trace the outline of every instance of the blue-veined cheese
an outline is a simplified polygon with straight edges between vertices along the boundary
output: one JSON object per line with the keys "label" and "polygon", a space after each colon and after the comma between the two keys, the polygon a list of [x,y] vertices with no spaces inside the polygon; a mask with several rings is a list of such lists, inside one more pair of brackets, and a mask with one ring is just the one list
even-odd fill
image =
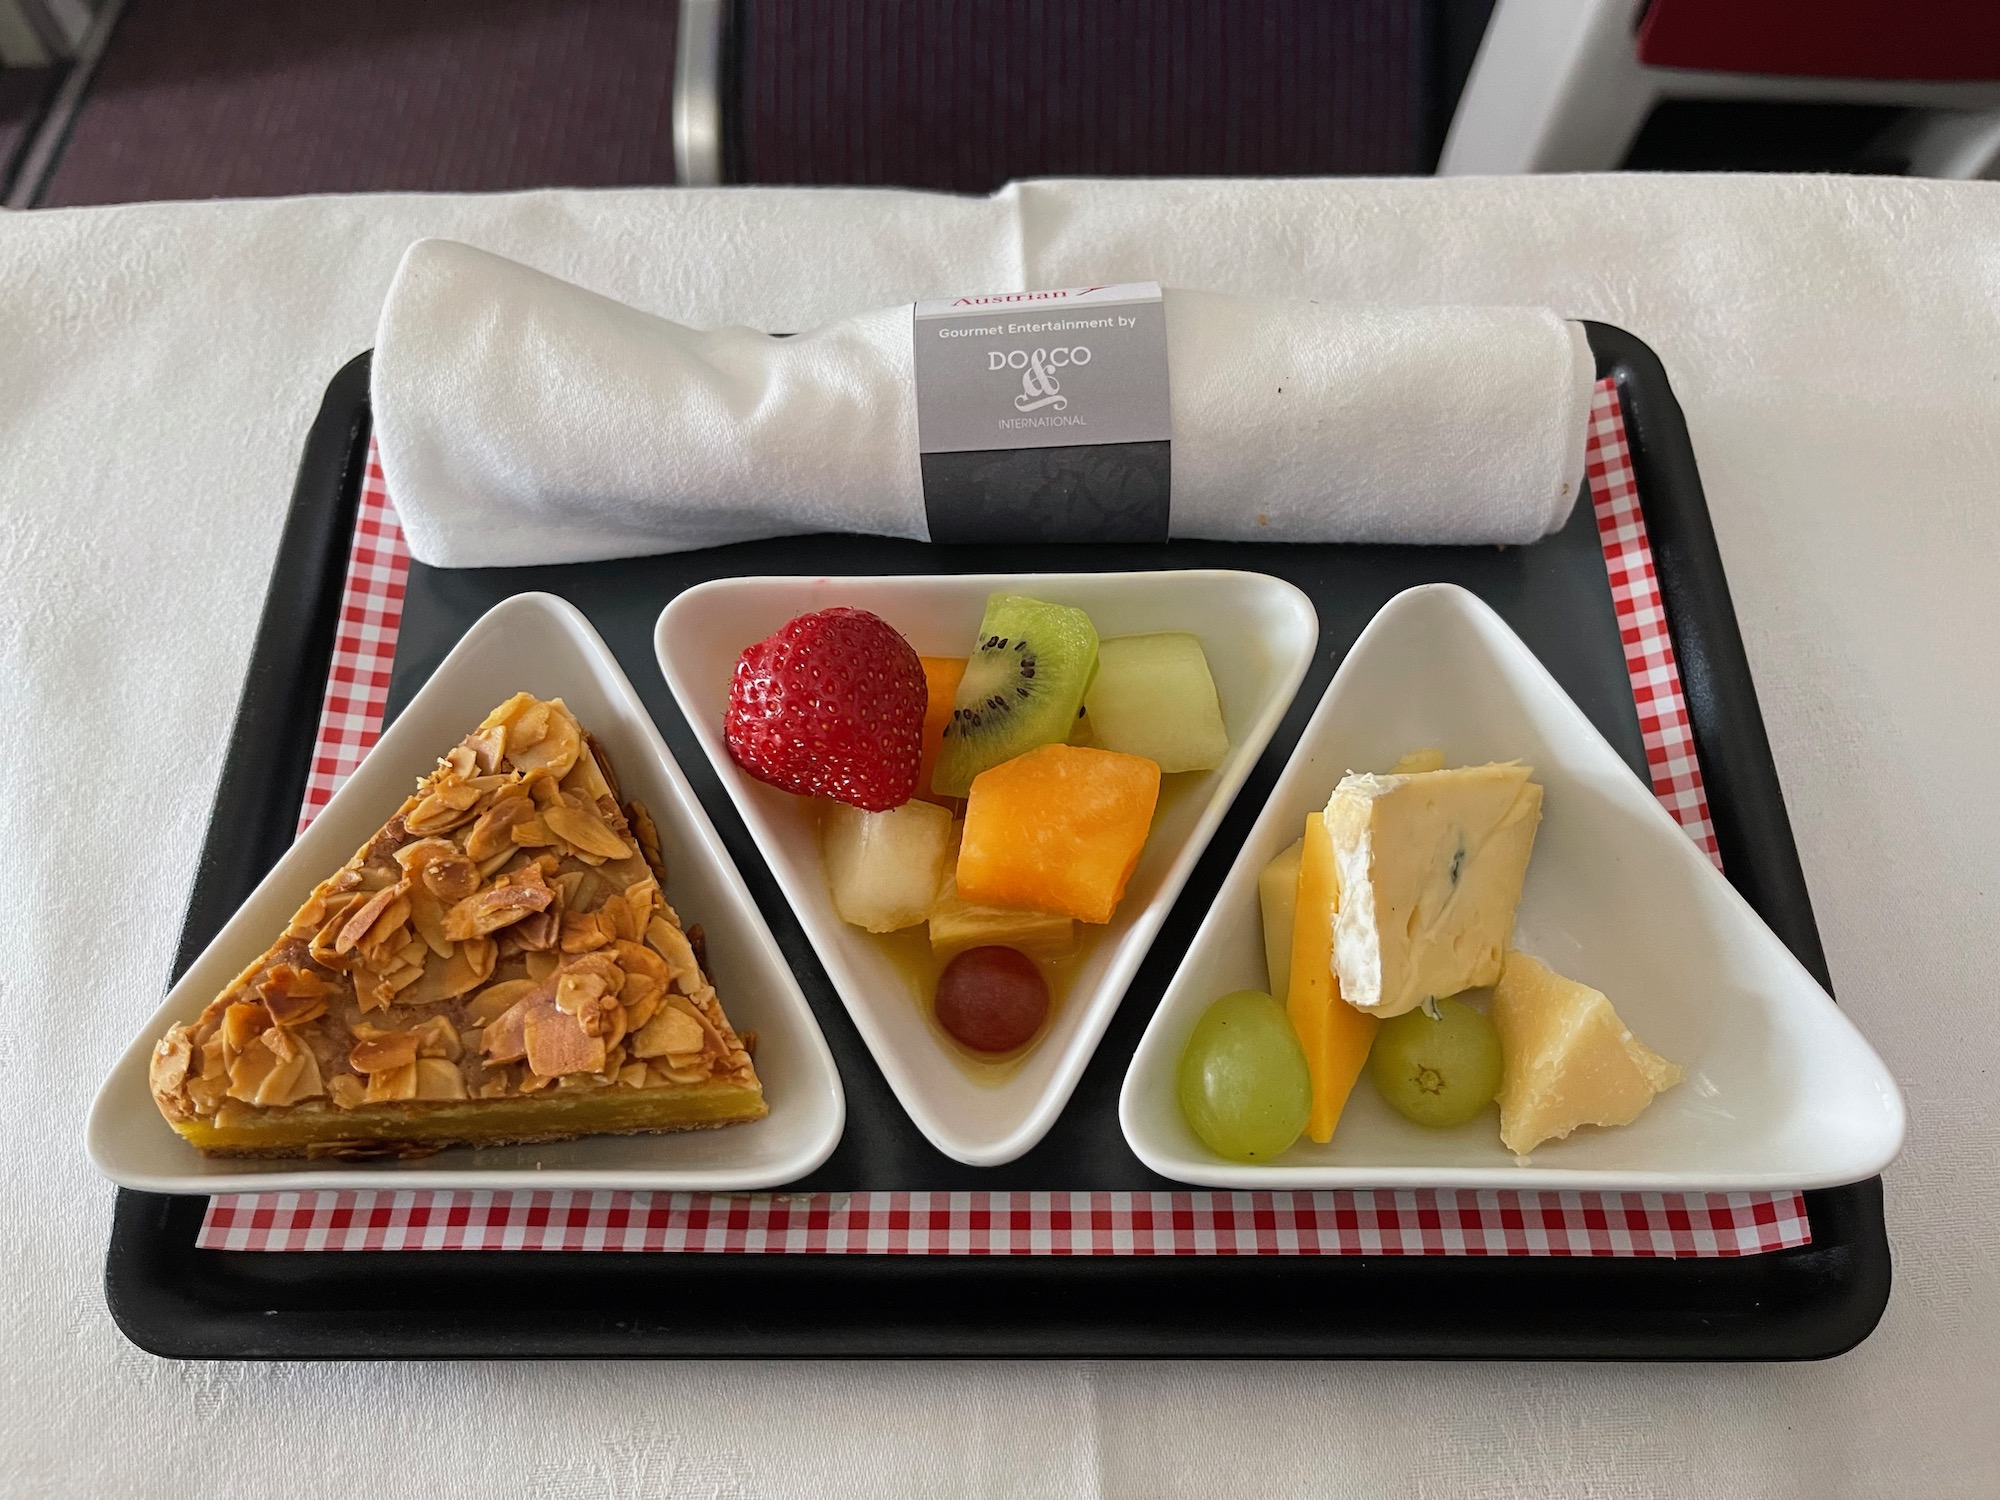
{"label": "blue-veined cheese", "polygon": [[1647,1047],[1624,1025],[1604,993],[1564,977],[1529,955],[1509,951],[1493,996],[1492,1018],[1499,1035],[1504,1063],[1499,1098],[1502,1143],[1522,1157],[1547,1140],[1565,1138],[1580,1125],[1619,1126],[1634,1120],[1660,1092],[1682,1080],[1682,1070]]}
{"label": "blue-veined cheese", "polygon": [[1356,1007],[1385,1017],[1406,1013],[1433,998],[1495,983],[1500,974],[1540,816],[1542,788],[1530,780],[1531,767],[1512,762],[1410,774],[1351,774],[1341,781],[1325,809],[1342,897],[1334,921],[1334,963],[1343,998]]}

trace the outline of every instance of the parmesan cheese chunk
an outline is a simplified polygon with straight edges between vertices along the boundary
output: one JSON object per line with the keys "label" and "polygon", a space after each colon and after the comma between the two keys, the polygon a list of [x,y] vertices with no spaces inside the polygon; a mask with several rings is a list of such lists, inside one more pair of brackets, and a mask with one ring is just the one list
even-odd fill
{"label": "parmesan cheese chunk", "polygon": [[1648,1107],[1655,1095],[1681,1081],[1683,1069],[1656,1054],[1630,1032],[1603,993],[1559,975],[1536,958],[1509,951],[1493,998],[1492,1015],[1503,1050],[1503,1077],[1498,1097],[1503,1145],[1523,1157],[1547,1140],[1567,1137],[1580,1125],[1616,1126],[1629,1123]]}

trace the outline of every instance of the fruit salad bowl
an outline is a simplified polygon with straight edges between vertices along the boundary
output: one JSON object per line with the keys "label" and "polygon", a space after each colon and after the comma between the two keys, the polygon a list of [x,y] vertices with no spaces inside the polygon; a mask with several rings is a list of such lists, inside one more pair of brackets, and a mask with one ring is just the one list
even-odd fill
{"label": "fruit salad bowl", "polygon": [[[668,684],[765,858],[891,1089],[928,1141],[956,1161],[993,1166],[1016,1159],[1039,1141],[1060,1114],[1140,963],[1199,857],[1290,705],[1318,645],[1318,618],[1306,595],[1282,580],[1244,571],[1190,570],[1165,572],[879,577],[755,577],[715,580],[682,593],[662,612],[655,647]],[[763,784],[737,765],[724,738],[724,715],[739,654],[801,615],[842,606],[869,611],[889,623],[923,656],[963,655],[978,633],[988,597],[1005,592],[1085,610],[1104,638],[1182,631],[1198,637],[1210,663],[1230,746],[1215,768],[1166,776],[1146,844],[1109,922],[1079,928],[1084,934],[1065,970],[1043,1033],[1026,1051],[1003,1062],[980,1061],[952,1042],[931,1013],[920,930],[881,937],[841,920],[830,884],[821,825],[828,805]]]}
{"label": "fruit salad bowl", "polygon": [[[1120,1122],[1132,1150],[1153,1170],[1189,1184],[1244,1189],[1384,1188],[1771,1191],[1840,1185],[1876,1175],[1899,1151],[1906,1123],[1902,1101],[1885,1067],[1853,1025],[1679,826],[1508,626],[1472,593],[1436,583],[1393,598],[1356,641],[1318,707],[1137,1048],[1121,1093]],[[1427,1129],[1394,1113],[1364,1070],[1327,1143],[1302,1138],[1264,1163],[1233,1162],[1208,1148],[1185,1119],[1180,1096],[1180,1063],[1201,1018],[1221,997],[1270,987],[1258,880],[1348,771],[1386,771],[1419,747],[1437,747],[1451,766],[1522,760],[1545,790],[1541,824],[1516,916],[1514,946],[1611,998],[1627,1027],[1686,1072],[1632,1123],[1548,1142],[1520,1160],[1501,1145],[1493,1109],[1455,1129]]]}

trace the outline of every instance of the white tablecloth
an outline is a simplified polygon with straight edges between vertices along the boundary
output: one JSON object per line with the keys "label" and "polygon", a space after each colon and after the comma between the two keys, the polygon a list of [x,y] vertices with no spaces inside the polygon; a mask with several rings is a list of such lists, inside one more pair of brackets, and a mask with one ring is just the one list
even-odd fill
{"label": "white tablecloth", "polygon": [[[1845,180],[1641,178],[1025,185],[985,202],[877,193],[714,191],[330,199],[0,214],[0,829],[13,892],[0,928],[0,1350],[0,1490],[12,1495],[565,1495],[1500,1496],[1992,1494],[2000,1468],[2000,997],[1991,952],[2000,917],[2000,186]],[[161,994],[303,434],[332,370],[369,343],[380,298],[403,246],[423,233],[463,238],[683,321],[793,328],[845,311],[957,291],[1142,278],[1220,290],[1413,301],[1536,302],[1629,327],[1660,351],[1686,409],[1840,997],[1907,1089],[1913,1134],[1887,1185],[1897,1287],[1881,1330],[1845,1359],[1810,1367],[1074,1364],[268,1366],[164,1363],[127,1346],[107,1318],[99,1279],[112,1195],[82,1158],[81,1123],[98,1079]]]}

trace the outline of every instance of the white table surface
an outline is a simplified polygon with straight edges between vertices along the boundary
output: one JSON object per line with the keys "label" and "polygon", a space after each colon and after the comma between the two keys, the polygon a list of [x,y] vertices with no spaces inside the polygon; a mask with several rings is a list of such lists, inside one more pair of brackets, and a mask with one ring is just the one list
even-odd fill
{"label": "white table surface", "polygon": [[[1660,178],[1025,185],[991,200],[761,190],[327,199],[0,214],[0,837],[13,893],[0,926],[0,1263],[0,1492],[37,1495],[620,1495],[1255,1496],[1991,1495],[2000,1484],[2000,996],[1991,953],[2000,911],[2000,187],[1829,179]],[[333,369],[370,343],[376,307],[403,246],[422,233],[459,236],[683,320],[781,327],[930,294],[1144,277],[1215,289],[1411,301],[1539,302],[1631,328],[1661,353],[1685,406],[1839,996],[1906,1088],[1912,1137],[1887,1182],[1896,1289],[1880,1331],[1841,1360],[1799,1367],[1144,1364],[261,1365],[164,1363],[128,1346],[107,1318],[99,1279],[112,1195],[82,1157],[81,1123],[98,1079],[161,994],[303,435]]]}

